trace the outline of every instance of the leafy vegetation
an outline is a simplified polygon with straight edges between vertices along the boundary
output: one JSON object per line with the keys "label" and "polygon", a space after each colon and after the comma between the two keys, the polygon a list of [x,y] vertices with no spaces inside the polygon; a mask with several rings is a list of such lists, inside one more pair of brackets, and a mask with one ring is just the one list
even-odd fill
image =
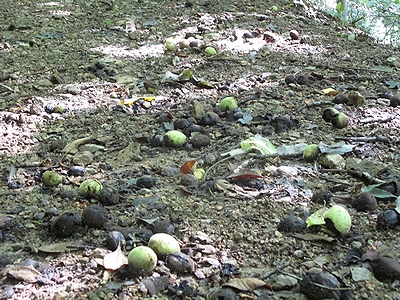
{"label": "leafy vegetation", "polygon": [[389,43],[395,46],[400,45],[400,25],[399,21],[400,13],[400,0],[343,0],[338,2],[315,0],[310,1],[319,8],[330,14],[339,18],[343,25],[350,26],[355,26],[362,31],[372,35],[372,36],[385,43]]}

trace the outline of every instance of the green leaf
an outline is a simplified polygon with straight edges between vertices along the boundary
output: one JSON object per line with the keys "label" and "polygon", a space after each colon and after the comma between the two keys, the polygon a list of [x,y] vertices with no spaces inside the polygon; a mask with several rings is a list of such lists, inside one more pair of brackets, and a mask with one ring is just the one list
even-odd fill
{"label": "green leaf", "polygon": [[375,71],[388,72],[390,73],[394,71],[392,68],[384,66],[373,66],[375,67],[371,67],[370,70]]}
{"label": "green leaf", "polygon": [[398,211],[396,212],[400,214],[400,196],[398,197],[397,198],[395,202],[396,207],[395,210]]}
{"label": "green leaf", "polygon": [[361,189],[362,192],[367,192],[371,193],[374,197],[379,198],[395,198],[396,196],[385,190],[378,188],[381,184],[376,184],[372,185],[366,186]]}
{"label": "green leaf", "polygon": [[355,41],[356,37],[356,35],[352,33],[353,34],[349,34],[347,38],[349,39],[347,40],[354,41]]}
{"label": "green leaf", "polygon": [[389,88],[393,89],[394,88],[398,88],[399,90],[400,86],[400,81],[387,81],[385,82],[389,87]]}
{"label": "green leaf", "polygon": [[328,210],[329,209],[325,207],[318,210],[308,217],[306,221],[308,227],[316,225],[324,225],[325,223],[324,217],[326,213]]}
{"label": "green leaf", "polygon": [[340,13],[342,13],[343,12],[345,8],[342,2],[338,2],[336,8],[336,10]]}
{"label": "green leaf", "polygon": [[253,150],[253,149],[258,151],[262,154],[265,155],[276,154],[277,152],[276,148],[275,147],[269,140],[258,135],[256,135],[256,136],[248,138],[240,143],[242,149],[246,150],[247,151]]}
{"label": "green leaf", "polygon": [[179,81],[182,82],[188,81],[194,78],[193,77],[191,70],[190,72],[190,70],[186,70],[182,72],[179,76]]}

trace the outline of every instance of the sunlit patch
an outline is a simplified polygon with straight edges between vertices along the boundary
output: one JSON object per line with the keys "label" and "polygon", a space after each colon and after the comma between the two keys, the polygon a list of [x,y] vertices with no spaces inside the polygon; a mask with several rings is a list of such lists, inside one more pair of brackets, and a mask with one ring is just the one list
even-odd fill
{"label": "sunlit patch", "polygon": [[60,7],[64,6],[63,4],[59,2],[54,2],[54,1],[52,2],[38,3],[37,5],[38,7],[51,6],[62,6]]}
{"label": "sunlit patch", "polygon": [[164,52],[164,44],[154,44],[152,45],[145,45],[140,47],[136,49],[113,45],[103,46],[92,48],[91,51],[95,51],[111,56],[121,58],[135,58],[154,57],[161,56]]}
{"label": "sunlit patch", "polygon": [[68,16],[72,13],[68,11],[58,10],[53,10],[55,11],[50,11],[51,14],[57,16]]}

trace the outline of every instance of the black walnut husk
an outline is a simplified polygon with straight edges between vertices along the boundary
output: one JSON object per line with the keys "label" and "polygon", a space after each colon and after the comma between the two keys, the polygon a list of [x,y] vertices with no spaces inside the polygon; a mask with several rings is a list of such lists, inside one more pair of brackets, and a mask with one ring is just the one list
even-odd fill
{"label": "black walnut husk", "polygon": [[111,187],[103,187],[99,195],[99,202],[103,205],[108,206],[118,204],[120,200],[120,196],[118,191]]}
{"label": "black walnut husk", "polygon": [[107,211],[104,207],[97,205],[89,205],[89,206],[85,208],[82,214],[83,224],[89,227],[90,228],[102,228],[107,218]]}
{"label": "black walnut husk", "polygon": [[278,225],[278,231],[283,232],[295,233],[302,232],[306,229],[307,225],[305,221],[299,217],[297,216],[291,216],[281,220],[281,221]]}
{"label": "black walnut husk", "polygon": [[377,202],[375,197],[370,193],[366,192],[362,192],[355,197],[353,204],[354,208],[358,211],[374,211],[377,207]]}
{"label": "black walnut husk", "polygon": [[52,233],[53,233],[58,237],[62,238],[71,236],[75,233],[79,231],[79,227],[81,227],[82,222],[82,218],[79,212],[71,211],[73,212],[66,212],[56,218],[53,222],[51,228]]}

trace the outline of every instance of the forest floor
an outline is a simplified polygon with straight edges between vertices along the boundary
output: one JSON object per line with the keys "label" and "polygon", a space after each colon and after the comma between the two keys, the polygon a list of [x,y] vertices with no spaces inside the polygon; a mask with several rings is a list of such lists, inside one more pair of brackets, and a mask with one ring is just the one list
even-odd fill
{"label": "forest floor", "polygon": [[[339,21],[300,3],[288,1],[206,1],[97,0],[17,1],[0,6],[0,264],[1,274],[0,299],[393,299],[400,299],[400,227],[398,198],[400,194],[400,111],[389,100],[400,86],[398,49],[377,42],[356,30],[343,27]],[[153,272],[147,276],[133,276],[124,262],[130,250],[139,245],[145,245],[155,232],[166,232],[178,240],[183,254],[160,259]],[[320,209],[336,204],[344,206],[352,218],[351,230],[341,235],[325,224],[306,227],[306,218]],[[85,179],[95,179],[104,186],[100,196],[84,197],[77,191]],[[165,132],[178,129],[187,135],[187,142],[177,148],[168,145]],[[45,187],[41,175],[49,169],[62,175],[62,182],[55,187]],[[305,145],[318,144],[322,154],[317,161],[305,161],[302,155]],[[355,200],[365,188],[376,196],[377,204],[366,205],[367,211]],[[235,97],[238,108],[225,112],[220,109],[221,99]],[[112,252],[112,231],[123,233],[123,247]],[[252,136],[255,145],[251,152],[242,149],[240,143]],[[339,115],[347,120],[338,128],[336,119]],[[84,209],[95,213],[80,220]],[[204,53],[207,46],[213,47],[217,53]]]}

